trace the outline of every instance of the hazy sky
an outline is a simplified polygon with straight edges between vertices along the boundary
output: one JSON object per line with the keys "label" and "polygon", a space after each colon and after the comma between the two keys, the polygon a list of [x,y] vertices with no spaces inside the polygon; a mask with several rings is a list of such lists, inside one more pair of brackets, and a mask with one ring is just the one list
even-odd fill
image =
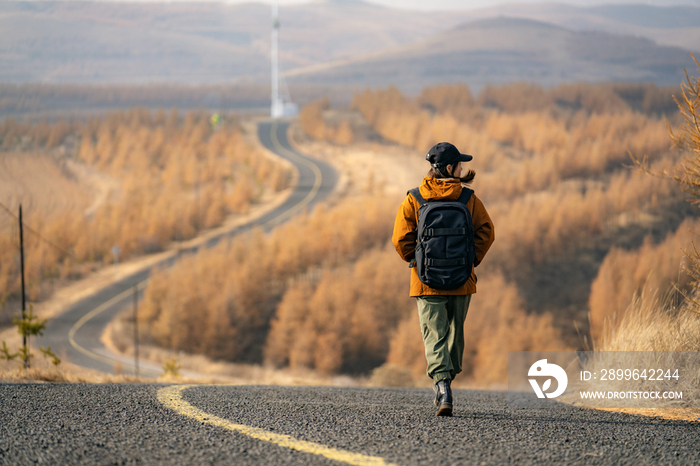
{"label": "hazy sky", "polygon": [[[426,0],[364,0],[370,3],[374,3],[399,8],[430,10],[440,9],[453,10],[487,7],[495,4],[512,3],[520,4],[535,3],[546,3],[542,0]],[[681,5],[689,5],[700,6],[700,0],[609,0],[605,1],[595,0],[550,0],[551,3],[564,3],[582,6],[589,6],[603,4],[618,3],[645,3],[658,6]],[[288,0],[291,1],[300,1],[298,0]]]}
{"label": "hazy sky", "polygon": [[[434,0],[430,1],[418,0],[369,0],[369,2],[395,7],[401,7],[415,9],[452,9],[450,10],[486,7],[495,4],[512,3],[522,4],[533,3],[546,3],[541,0],[451,0]],[[552,3],[564,3],[582,6],[589,6],[603,4],[618,3],[644,3],[657,6],[684,5],[689,5],[700,6],[700,0],[657,0],[653,1],[645,0],[610,0],[606,1],[586,0],[569,0],[549,1]]]}
{"label": "hazy sky", "polygon": [[[581,6],[590,6],[604,4],[618,4],[627,3],[646,4],[658,6],[689,5],[700,7],[700,0],[571,0],[528,0],[362,0],[368,3],[378,4],[396,8],[419,10],[461,10],[487,7],[500,4],[557,3],[563,3]],[[224,3],[249,3],[253,2],[264,3],[271,3],[272,0],[100,0],[104,1],[116,1],[139,2],[160,1],[164,2],[181,1],[220,1]],[[288,4],[311,3],[324,0],[278,0],[281,6]],[[331,0],[339,2],[347,1],[351,2],[355,0]]]}

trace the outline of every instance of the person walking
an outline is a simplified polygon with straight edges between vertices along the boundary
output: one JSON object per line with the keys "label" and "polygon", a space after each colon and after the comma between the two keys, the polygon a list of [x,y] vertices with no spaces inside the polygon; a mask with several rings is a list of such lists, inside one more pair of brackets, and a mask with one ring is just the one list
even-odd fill
{"label": "person walking", "polygon": [[483,204],[468,186],[474,179],[476,173],[471,169],[462,177],[462,162],[470,162],[474,157],[461,153],[453,144],[442,142],[432,147],[425,157],[432,167],[419,187],[409,191],[397,212],[392,238],[392,242],[401,258],[410,263],[410,296],[416,298],[427,363],[427,375],[432,379],[438,416],[451,416],[453,412],[451,381],[461,372],[464,347],[464,325],[472,294],[476,293],[477,277],[473,269],[481,263],[494,240],[494,225]]}

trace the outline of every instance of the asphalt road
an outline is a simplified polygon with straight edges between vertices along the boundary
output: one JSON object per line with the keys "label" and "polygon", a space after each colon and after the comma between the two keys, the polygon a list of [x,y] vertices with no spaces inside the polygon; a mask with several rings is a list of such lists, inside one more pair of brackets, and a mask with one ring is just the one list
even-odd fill
{"label": "asphalt road", "polygon": [[[113,354],[101,343],[100,338],[106,325],[122,310],[133,302],[133,287],[140,283],[140,291],[144,287],[152,268],[171,264],[178,258],[174,258],[155,265],[136,274],[124,278],[110,286],[78,302],[61,315],[48,321],[44,335],[36,340],[36,346],[50,346],[54,352],[71,363],[113,374],[116,364],[125,373],[134,373],[133,360]],[[210,239],[203,247],[212,247],[222,240],[242,233],[258,226],[268,230],[304,210],[327,198],[337,182],[337,173],[330,165],[297,152],[289,143],[287,136],[288,122],[263,122],[258,125],[258,137],[266,148],[291,162],[299,172],[298,182],[289,198],[277,208],[258,219],[223,235]],[[163,371],[155,365],[145,363],[141,365],[140,375],[148,377],[160,375]],[[198,248],[183,250],[182,254],[196,253]]]}
{"label": "asphalt road", "polygon": [[271,464],[405,464],[541,465],[562,464],[611,465],[700,465],[700,449],[697,444],[698,424],[663,420],[564,406],[554,410],[509,410],[503,392],[456,390],[455,418],[435,417],[431,389],[231,386],[196,386],[188,388],[151,384],[96,385],[68,384],[4,384],[0,386],[0,464],[79,464],[102,465],[125,464],[172,464],[181,465],[226,464],[248,465]]}

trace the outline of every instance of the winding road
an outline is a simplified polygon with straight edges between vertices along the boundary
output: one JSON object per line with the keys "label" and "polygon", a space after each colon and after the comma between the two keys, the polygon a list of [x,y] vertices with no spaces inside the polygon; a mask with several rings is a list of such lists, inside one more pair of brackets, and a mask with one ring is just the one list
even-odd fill
{"label": "winding road", "polygon": [[[145,287],[152,269],[170,265],[176,261],[174,257],[122,279],[73,305],[66,312],[48,321],[44,335],[38,338],[36,345],[50,346],[54,352],[74,364],[112,374],[116,366],[125,373],[133,373],[135,368],[133,359],[114,354],[103,345],[100,338],[106,326],[117,314],[133,301],[133,287],[137,285],[141,294]],[[182,250],[182,254],[195,254],[200,247],[212,247],[222,240],[242,233],[256,227],[269,230],[298,213],[327,198],[337,183],[337,173],[330,165],[300,153],[290,145],[287,135],[289,122],[272,121],[258,123],[258,136],[261,143],[269,150],[291,162],[299,173],[298,182],[288,199],[278,207],[257,219],[219,236],[210,239],[202,246]],[[140,376],[154,377],[163,373],[157,365],[141,362],[139,369]]]}

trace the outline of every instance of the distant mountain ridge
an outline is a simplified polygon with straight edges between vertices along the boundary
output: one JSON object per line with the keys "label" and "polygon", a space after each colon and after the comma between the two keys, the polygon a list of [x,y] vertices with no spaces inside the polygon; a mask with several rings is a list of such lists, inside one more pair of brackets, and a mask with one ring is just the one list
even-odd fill
{"label": "distant mountain ridge", "polygon": [[588,7],[589,11],[614,20],[633,25],[649,28],[677,28],[700,27],[700,9],[696,7],[682,6],[673,6],[664,8],[660,8],[649,5],[641,4],[632,5],[620,4],[611,4]]}
{"label": "distant mountain ridge", "polygon": [[579,7],[568,4],[550,3],[500,5],[473,11],[471,15],[472,20],[484,19],[505,14],[511,17],[518,17],[542,21],[578,31],[590,30],[622,35],[630,35],[648,38],[661,45],[676,46],[700,53],[700,6],[654,6],[640,3],[636,4],[613,4]]}
{"label": "distant mountain ridge", "polygon": [[418,92],[423,86],[464,81],[476,90],[487,84],[501,84],[514,81],[527,81],[545,85],[552,85],[573,81],[652,81],[662,85],[677,84],[683,79],[683,68],[691,65],[690,52],[677,47],[659,46],[649,39],[590,31],[572,31],[552,24],[521,18],[499,17],[465,23],[453,29],[410,44],[342,61],[295,70],[288,73],[289,82],[310,82],[329,85],[350,85],[358,81],[364,82],[373,87],[382,87],[394,84],[409,92]]}

